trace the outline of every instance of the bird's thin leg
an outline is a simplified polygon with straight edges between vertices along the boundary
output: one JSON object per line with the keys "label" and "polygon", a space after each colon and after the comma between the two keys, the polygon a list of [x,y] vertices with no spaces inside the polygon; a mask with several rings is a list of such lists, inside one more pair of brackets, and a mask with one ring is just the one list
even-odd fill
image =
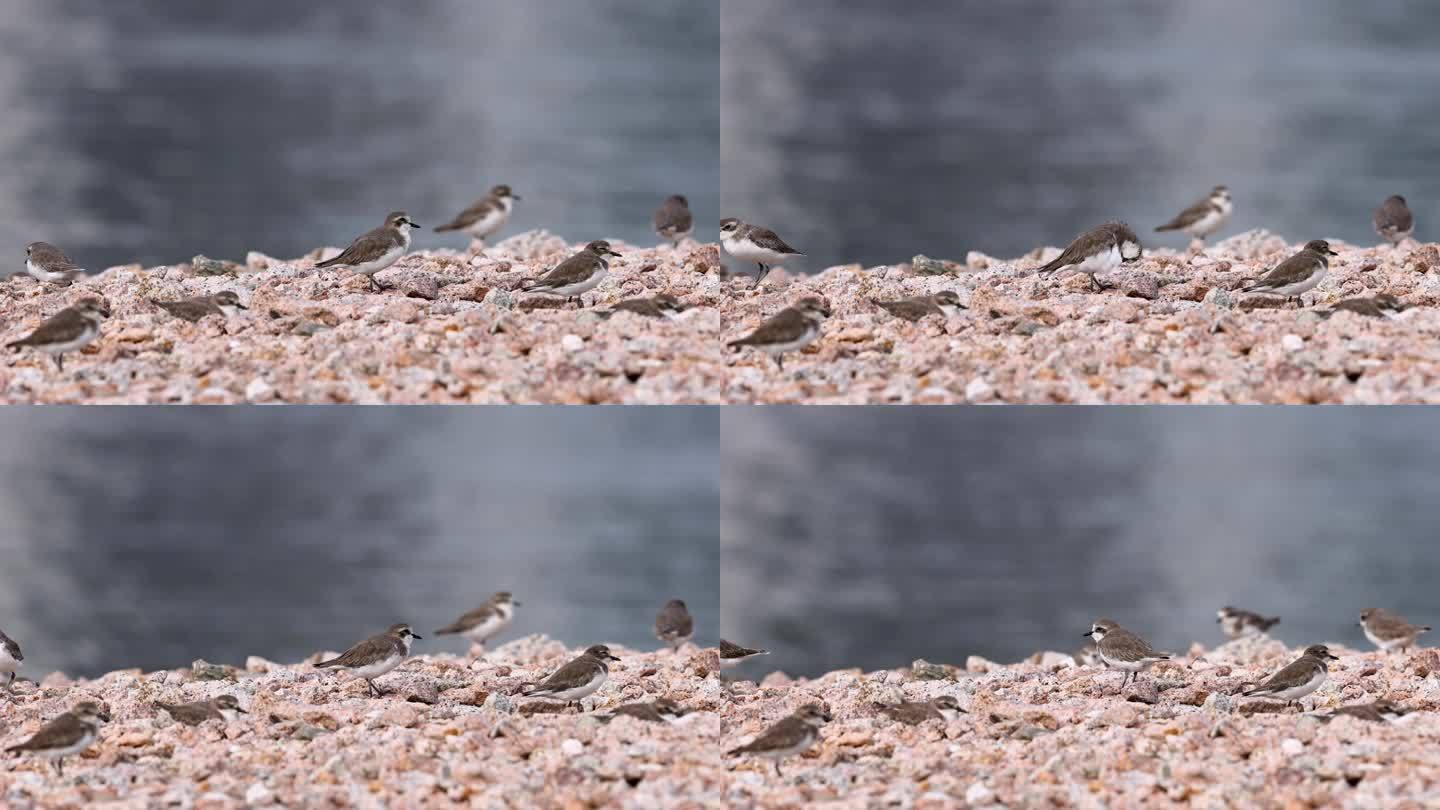
{"label": "bird's thin leg", "polygon": [[63,354],[56,354],[55,358],[58,371],[63,372]]}
{"label": "bird's thin leg", "polygon": [[58,757],[55,761],[58,776],[63,778],[63,757]]}
{"label": "bird's thin leg", "polygon": [[783,372],[783,354],[776,354],[775,357],[779,370]]}
{"label": "bird's thin leg", "polygon": [[781,768],[780,760],[778,758],[774,760],[777,778],[783,778],[783,774]]}
{"label": "bird's thin leg", "polygon": [[372,693],[377,697],[383,697],[383,693],[378,689],[371,679],[365,679],[368,686]]}
{"label": "bird's thin leg", "polygon": [[754,287],[758,288],[768,274],[770,268],[761,263],[757,263],[760,271],[755,282]]}

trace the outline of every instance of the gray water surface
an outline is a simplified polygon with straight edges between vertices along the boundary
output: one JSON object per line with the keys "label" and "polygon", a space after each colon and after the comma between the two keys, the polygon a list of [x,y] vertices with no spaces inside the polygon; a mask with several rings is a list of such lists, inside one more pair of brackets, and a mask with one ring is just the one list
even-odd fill
{"label": "gray water surface", "polygon": [[21,270],[28,241],[59,243],[79,263],[95,269],[136,261],[152,264],[187,260],[196,253],[242,260],[249,249],[289,258],[326,244],[345,244],[399,207],[427,226],[416,247],[463,247],[467,239],[428,231],[503,181],[524,197],[502,236],[542,227],[576,241],[612,237],[651,245],[650,215],[665,196],[683,192],[704,221],[718,218],[718,5],[620,0],[411,0],[403,3],[141,0],[135,2],[0,0],[0,235],[0,274]]}
{"label": "gray water surface", "polygon": [[765,665],[795,673],[907,665],[917,658],[961,664],[971,653],[1010,662],[1042,649],[1077,650],[1091,621],[1108,615],[1164,648],[1183,650],[1191,642],[1220,643],[1214,612],[1226,603],[1283,617],[1274,635],[1294,646],[1331,641],[1369,648],[1355,621],[1363,607],[1387,607],[1419,623],[1440,624],[1434,585],[1439,575],[1440,442],[1429,410],[1314,409],[1013,407],[1002,409],[725,409],[722,418],[722,635],[734,641],[775,651]]}
{"label": "gray water surface", "polygon": [[242,665],[247,654],[294,662],[319,649],[340,649],[397,621],[409,621],[425,639],[416,649],[464,651],[464,641],[437,639],[429,633],[504,588],[524,604],[501,640],[542,632],[576,646],[610,641],[650,649],[653,616],[669,597],[685,598],[697,620],[696,641],[713,644],[718,625],[718,420],[713,410],[700,408],[283,408],[272,409],[7,409],[0,413],[0,478],[0,627],[22,643],[28,676],[38,678],[55,669],[86,675],[123,667],[161,668],[187,665],[196,658]]}
{"label": "gray water surface", "polygon": [[1440,125],[1440,107],[1432,102],[1440,61],[1431,33],[1440,25],[1440,5],[1408,2],[1181,0],[894,3],[881,0],[726,0],[722,22],[723,204],[726,214],[768,224],[810,257],[796,269],[817,270],[843,262],[894,263],[920,253],[961,259],[971,248],[1009,259],[1041,245],[1065,245],[1077,232],[1113,217],[1128,219],[1149,243],[1183,248],[1185,237],[1150,232],[1218,183],[1231,186],[1237,211],[1219,238],[1262,226],[1297,241],[1326,237],[1373,245],[1370,213],[1388,194],[1405,194],[1417,214],[1417,236],[1435,240],[1440,197],[1440,146],[1431,135]]}

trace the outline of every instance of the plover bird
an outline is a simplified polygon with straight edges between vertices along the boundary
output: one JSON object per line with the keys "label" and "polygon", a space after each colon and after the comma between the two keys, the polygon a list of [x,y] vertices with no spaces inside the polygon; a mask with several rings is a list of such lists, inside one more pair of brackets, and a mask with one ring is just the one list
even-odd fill
{"label": "plover bird", "polygon": [[606,276],[610,265],[609,258],[622,256],[613,250],[607,241],[596,240],[537,279],[524,282],[520,289],[524,291],[567,299],[574,299],[595,288]]}
{"label": "plover bird", "polygon": [[665,200],[652,216],[652,225],[655,232],[660,239],[671,242],[674,248],[678,249],[680,242],[691,235],[693,231],[693,219],[686,197],[679,195],[673,195]]}
{"label": "plover bird", "polygon": [[673,652],[677,652],[693,635],[693,618],[689,613],[684,600],[672,599],[667,602],[657,615],[654,624],[654,634],[657,639],[670,646]]}
{"label": "plover bird", "polygon": [[508,185],[501,184],[493,187],[485,198],[477,201],[464,210],[448,223],[435,227],[433,231],[441,233],[455,231],[461,231],[482,242],[482,248],[486,239],[497,232],[510,218],[515,202],[521,200],[520,196],[514,194]]}
{"label": "plover bird", "polygon": [[1216,622],[1221,625],[1224,633],[1229,639],[1235,639],[1246,636],[1263,634],[1280,622],[1280,617],[1266,617],[1259,614],[1225,605],[1218,611]]}
{"label": "plover bird", "polygon": [[1044,275],[1068,268],[1088,275],[1096,290],[1107,289],[1096,277],[1098,273],[1107,273],[1119,268],[1124,264],[1136,261],[1142,256],[1143,249],[1136,234],[1125,222],[1111,221],[1092,228],[1077,236],[1057,258],[1038,269],[1037,274]]}
{"label": "plover bird", "polygon": [[729,669],[737,667],[747,660],[771,654],[768,650],[747,648],[722,639],[719,644],[719,661],[722,669]]}
{"label": "plover bird", "polygon": [[211,295],[194,297],[175,301],[164,301],[152,298],[150,302],[176,317],[191,322],[197,322],[209,315],[231,316],[242,310],[249,309],[241,303],[238,295],[234,291],[224,290]]}
{"label": "plover bird", "polygon": [[760,269],[755,284],[758,288],[772,267],[792,257],[806,255],[791,247],[771,230],[752,225],[748,225],[735,218],[725,218],[720,222],[721,243],[726,252],[742,261],[756,263]]}
{"label": "plover bird", "polygon": [[63,759],[67,756],[81,753],[98,739],[100,722],[109,722],[110,714],[95,702],[85,701],[76,704],[70,711],[61,714],[43,726],[35,735],[20,744],[8,747],[6,751],[29,753],[54,760],[58,774],[63,776]]}
{"label": "plover bird", "polygon": [[45,242],[34,242],[27,246],[26,270],[29,275],[42,282],[65,286],[70,284],[84,275],[85,270],[76,266],[60,248]]}
{"label": "plover bird", "polygon": [[1419,635],[1431,630],[1431,626],[1414,625],[1398,615],[1382,609],[1368,608],[1360,613],[1359,624],[1368,639],[1383,651],[1388,652],[1398,648],[1402,653],[1414,645]]}
{"label": "plover bird", "polygon": [[671,319],[677,316],[688,307],[677,298],[667,293],[660,293],[651,298],[637,298],[623,300],[615,304],[609,309],[597,313],[603,318],[608,318],[620,312],[627,312],[645,317]]}
{"label": "plover bird", "polygon": [[153,706],[166,712],[175,720],[189,726],[195,726],[213,718],[226,722],[234,720],[238,715],[247,713],[240,705],[236,697],[229,694],[223,694],[211,699],[181,704],[171,704],[157,701]]}
{"label": "plover bird", "polygon": [[482,605],[464,614],[449,625],[435,631],[436,635],[458,634],[463,636],[483,650],[487,642],[506,628],[512,621],[516,607],[520,605],[507,590],[495,593]]}
{"label": "plover bird", "polygon": [[784,352],[801,350],[819,337],[824,320],[831,315],[830,309],[822,299],[817,297],[805,297],[765,321],[753,333],[726,344],[733,349],[751,347],[761,350],[772,356],[782,371]]}
{"label": "plover bird", "polygon": [[1325,240],[1311,240],[1299,252],[1283,261],[1249,286],[1242,288],[1241,292],[1250,292],[1283,297],[1287,299],[1296,298],[1318,285],[1328,271],[1330,257],[1338,255]]}
{"label": "plover bird", "polygon": [[413,639],[424,639],[413,633],[408,624],[399,623],[392,626],[384,632],[366,639],[352,647],[336,658],[317,663],[315,668],[339,668],[365,680],[371,691],[377,697],[384,696],[373,681],[398,667],[409,654]]}
{"label": "plover bird", "polygon": [[1324,723],[1341,716],[1347,716],[1366,721],[1383,723],[1392,722],[1409,713],[1409,709],[1386,699],[1378,699],[1368,704],[1359,704],[1337,708],[1327,713],[1317,715]]}
{"label": "plover bird", "polygon": [[650,702],[624,704],[597,716],[604,723],[622,715],[649,722],[664,723],[672,723],[689,712],[677,703],[667,698],[662,697]]}
{"label": "plover bird", "polygon": [[25,337],[7,344],[11,348],[30,347],[52,355],[59,370],[63,371],[63,355],[67,352],[79,350],[99,337],[101,322],[110,315],[109,305],[102,299],[93,297],[85,297],[42,322],[33,332]]}
{"label": "plover bird", "polygon": [[1181,231],[1203,243],[1204,239],[1221,228],[1229,218],[1234,209],[1229,189],[1222,185],[1214,188],[1208,197],[1191,205],[1170,221],[1154,229],[1158,232]]}
{"label": "plover bird", "polygon": [[749,743],[729,751],[728,756],[749,755],[774,760],[777,776],[781,776],[780,761],[785,758],[802,753],[818,742],[821,738],[820,729],[833,718],[826,708],[818,704],[806,704],[791,715],[782,719],[767,729]]}
{"label": "plover bird", "polygon": [[17,671],[22,665],[24,658],[19,645],[16,641],[4,633],[0,631],[0,673],[6,676],[6,688],[10,691],[17,676]]}
{"label": "plover bird", "polygon": [[1135,634],[1121,627],[1112,620],[1102,618],[1096,621],[1084,636],[1089,637],[1095,642],[1098,655],[1106,667],[1122,669],[1125,673],[1121,688],[1122,692],[1133,678],[1138,679],[1138,673],[1157,662],[1171,659],[1171,654],[1154,650],[1150,644]]}
{"label": "plover bird", "polygon": [[1330,653],[1325,644],[1308,646],[1300,658],[1286,666],[1255,688],[1243,693],[1243,697],[1260,697],[1283,701],[1288,705],[1295,702],[1312,693],[1326,680],[1329,661],[1340,659]]}
{"label": "plover bird", "polygon": [[1373,215],[1373,226],[1378,235],[1395,246],[1412,234],[1414,226],[1413,216],[1404,197],[1399,195],[1392,195],[1386,199]]}
{"label": "plover bird", "polygon": [[391,266],[408,251],[412,241],[411,230],[419,227],[404,211],[395,211],[387,216],[383,225],[368,232],[358,238],[336,257],[316,264],[316,268],[347,267],[354,273],[366,276],[374,290],[382,289],[373,277],[379,272]]}
{"label": "plover bird", "polygon": [[1322,318],[1328,318],[1342,310],[1369,317],[1392,319],[1397,317],[1406,309],[1406,305],[1395,296],[1387,293],[1379,293],[1372,297],[1356,297],[1342,300],[1325,309],[1316,310]]}
{"label": "plover bird", "polygon": [[609,662],[621,660],[611,654],[606,645],[593,645],[578,657],[565,664],[536,686],[523,692],[521,696],[547,698],[572,703],[577,703],[597,690],[607,680],[609,672]]}
{"label": "plover bird", "polygon": [[934,294],[891,301],[884,301],[872,298],[870,302],[894,316],[914,323],[929,315],[940,315],[946,318],[965,308],[956,292],[949,290],[944,290]]}
{"label": "plover bird", "polygon": [[905,724],[916,725],[929,720],[939,720],[947,722],[966,712],[961,708],[957,699],[950,695],[940,695],[928,701],[918,702],[902,702],[895,704],[875,703],[876,709],[891,719]]}

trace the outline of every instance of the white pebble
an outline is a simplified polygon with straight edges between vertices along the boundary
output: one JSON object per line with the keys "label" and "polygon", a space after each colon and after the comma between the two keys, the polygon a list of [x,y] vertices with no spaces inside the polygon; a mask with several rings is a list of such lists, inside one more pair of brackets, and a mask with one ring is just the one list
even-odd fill
{"label": "white pebble", "polygon": [[269,804],[273,797],[271,791],[262,783],[257,782],[251,785],[246,792],[245,797],[246,803],[251,806]]}
{"label": "white pebble", "polygon": [[577,756],[583,753],[584,747],[582,743],[578,740],[573,738],[568,738],[562,742],[560,747],[563,754],[572,757]]}
{"label": "white pebble", "polygon": [[1301,350],[1304,346],[1304,341],[1300,336],[1293,334],[1287,334],[1282,337],[1281,344],[1286,351],[1293,352]]}
{"label": "white pebble", "polygon": [[965,390],[966,399],[971,402],[982,402],[991,398],[994,392],[993,387],[982,378],[978,377],[968,383]]}
{"label": "white pebble", "polygon": [[561,343],[562,348],[571,353],[580,351],[584,346],[584,342],[582,338],[574,334],[567,334],[562,338]]}
{"label": "white pebble", "polygon": [[1304,751],[1304,746],[1302,742],[1295,738],[1287,738],[1281,742],[1282,753],[1291,756],[1298,755]]}
{"label": "white pebble", "polygon": [[260,402],[267,401],[273,397],[274,392],[273,388],[262,378],[257,377],[248,384],[245,390],[245,395],[246,399],[252,402]]}
{"label": "white pebble", "polygon": [[967,789],[965,796],[966,802],[972,806],[988,804],[994,800],[994,794],[984,783],[976,782]]}

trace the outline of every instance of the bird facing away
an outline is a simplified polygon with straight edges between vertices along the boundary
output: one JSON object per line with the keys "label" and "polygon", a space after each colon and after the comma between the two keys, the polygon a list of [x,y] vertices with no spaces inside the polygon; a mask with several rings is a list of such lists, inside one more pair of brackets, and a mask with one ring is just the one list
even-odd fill
{"label": "bird facing away", "polygon": [[1392,195],[1386,199],[1373,215],[1373,226],[1378,235],[1395,246],[1413,233],[1414,225],[1413,216],[1404,197],[1399,195]]}
{"label": "bird facing away", "polygon": [[780,761],[785,758],[802,753],[820,740],[820,729],[833,719],[826,708],[818,704],[806,704],[790,715],[782,719],[763,732],[749,743],[729,751],[728,756],[750,755],[774,760],[777,776],[781,776]]}
{"label": "bird facing away", "polygon": [[389,213],[382,225],[360,236],[336,257],[316,264],[316,268],[348,267],[352,272],[366,276],[374,290],[382,289],[374,278],[375,274],[391,266],[402,257],[411,245],[411,230],[419,227],[403,210]]}
{"label": "bird facing away", "polygon": [[1404,652],[1414,645],[1419,635],[1431,630],[1431,626],[1414,625],[1398,615],[1379,608],[1367,608],[1360,613],[1359,624],[1367,638],[1383,651],[1388,652],[1397,649]]}
{"label": "bird facing away", "polygon": [[661,697],[650,702],[624,704],[597,716],[604,723],[621,716],[625,716],[648,722],[663,723],[671,723],[687,714],[687,710],[671,699]]}
{"label": "bird facing away", "polygon": [[737,667],[746,660],[771,654],[768,650],[747,648],[722,639],[719,644],[719,661],[722,669],[729,669]]}
{"label": "bird facing away", "polygon": [[27,336],[7,344],[9,348],[31,347],[54,356],[58,371],[63,371],[63,353],[81,349],[99,336],[101,323],[110,315],[109,305],[101,298],[85,297],[42,322],[36,330]]}
{"label": "bird facing away", "polygon": [[526,281],[521,286],[521,290],[570,300],[575,299],[594,288],[606,277],[610,265],[609,257],[621,257],[606,240],[596,240],[537,279]]}
{"label": "bird facing away", "polygon": [[191,322],[197,322],[209,315],[218,315],[228,317],[248,308],[241,303],[238,295],[234,291],[224,290],[211,295],[188,298],[175,301],[164,301],[151,298],[150,302],[178,318]]}
{"label": "bird facing away", "polygon": [[502,184],[493,187],[486,196],[465,209],[448,223],[435,227],[434,231],[439,233],[461,231],[478,240],[483,244],[486,239],[499,231],[511,216],[515,202],[521,200],[520,196],[514,194],[510,186]]}
{"label": "bird facing away", "polygon": [[372,681],[391,671],[400,665],[409,654],[413,639],[423,639],[414,633],[408,624],[398,622],[384,632],[363,640],[335,658],[317,663],[316,668],[341,668],[365,680],[371,692],[377,697],[384,696]]}
{"label": "bird facing away", "polygon": [[1242,288],[1242,292],[1252,292],[1289,298],[1296,298],[1317,286],[1327,273],[1330,257],[1338,255],[1325,240],[1311,240],[1298,253],[1286,259],[1248,286]]}
{"label": "bird facing away", "polygon": [[1234,639],[1246,636],[1263,634],[1280,622],[1280,617],[1266,617],[1259,614],[1225,605],[1218,611],[1216,622],[1222,626],[1222,630],[1228,638]]}
{"label": "bird facing away", "polygon": [[521,605],[507,590],[493,593],[484,604],[464,614],[450,624],[436,631],[436,635],[445,635],[456,634],[461,635],[482,648],[489,640],[497,635],[509,625],[513,619],[515,608]]}
{"label": "bird facing away", "polygon": [[172,704],[156,701],[155,707],[166,712],[175,720],[189,726],[195,726],[212,719],[228,722],[240,714],[247,714],[234,695],[223,694],[211,699],[180,704]]}
{"label": "bird facing away", "polygon": [[578,657],[565,664],[536,686],[523,692],[521,696],[547,698],[575,703],[592,694],[607,680],[609,672],[609,662],[621,660],[604,645],[593,645]]}
{"label": "bird facing away", "polygon": [[662,205],[656,210],[652,218],[652,226],[657,236],[665,241],[671,242],[674,248],[678,249],[680,242],[693,233],[693,219],[686,197],[679,195],[673,195],[666,199]]}
{"label": "bird facing away", "polygon": [[1100,273],[1108,273],[1128,263],[1138,261],[1144,252],[1137,236],[1127,223],[1111,221],[1097,226],[1080,234],[1055,259],[1038,269],[1037,274],[1044,275],[1068,268],[1089,276],[1093,286],[1098,292],[1107,288],[1095,277]]}
{"label": "bird facing away", "polygon": [[934,294],[891,301],[871,299],[871,303],[893,315],[907,321],[916,322],[929,315],[939,315],[946,318],[966,308],[961,302],[958,294],[951,290],[943,290]]}
{"label": "bird facing away", "polygon": [[1179,230],[1196,239],[1201,241],[1218,230],[1228,219],[1233,210],[1233,204],[1229,190],[1225,185],[1215,186],[1208,197],[1194,203],[1168,222],[1156,228],[1156,232],[1174,231]]}
{"label": "bird facing away", "polygon": [[39,281],[60,286],[68,286],[85,274],[85,270],[76,266],[60,248],[45,242],[34,242],[27,246],[27,253],[26,269],[28,274]]}
{"label": "bird facing away", "polygon": [[1358,297],[1341,300],[1327,308],[1318,311],[1322,318],[1328,318],[1340,312],[1349,312],[1366,317],[1392,319],[1398,317],[1407,307],[1398,297],[1387,293],[1379,293],[1371,297]]}
{"label": "bird facing away", "polygon": [[753,286],[758,287],[773,267],[791,257],[806,255],[791,247],[773,231],[758,226],[746,224],[735,218],[724,218],[720,222],[721,243],[726,251],[741,261],[756,263],[760,271]]}
{"label": "bird facing away", "polygon": [[7,690],[11,689],[16,678],[16,672],[22,665],[24,658],[19,643],[1,631],[0,634],[0,675],[5,675]]}
{"label": "bird facing away", "polygon": [[753,333],[726,344],[733,349],[752,347],[767,353],[775,359],[778,367],[783,371],[783,356],[784,352],[801,350],[819,337],[822,324],[832,313],[823,299],[816,297],[805,297],[765,321]]}
{"label": "bird facing away", "polygon": [[914,725],[930,720],[940,720],[945,723],[965,712],[953,695],[941,695],[928,701],[918,702],[902,702],[895,704],[875,703],[876,709],[891,719],[905,724]]}
{"label": "bird facing away", "polygon": [[1154,650],[1148,642],[1109,619],[1102,618],[1094,622],[1090,630],[1083,635],[1090,638],[1095,642],[1098,655],[1107,668],[1116,668],[1126,672],[1121,687],[1122,692],[1132,678],[1138,679],[1138,673],[1157,662],[1171,659],[1171,654]]}
{"label": "bird facing away", "polygon": [[29,753],[54,760],[58,774],[63,777],[63,759],[67,756],[81,753],[98,739],[100,722],[109,722],[111,716],[104,708],[93,702],[85,701],[77,704],[69,711],[61,714],[46,724],[34,736],[19,744],[8,747],[7,751]]}
{"label": "bird facing away", "polygon": [[1300,658],[1281,669],[1257,687],[1243,693],[1244,697],[1261,697],[1284,701],[1288,705],[1314,692],[1326,680],[1329,660],[1340,660],[1330,652],[1325,644],[1308,646]]}
{"label": "bird facing away", "polygon": [[657,639],[671,647],[672,652],[677,652],[693,635],[693,620],[683,600],[673,599],[667,602],[657,615],[654,624],[654,634]]}

